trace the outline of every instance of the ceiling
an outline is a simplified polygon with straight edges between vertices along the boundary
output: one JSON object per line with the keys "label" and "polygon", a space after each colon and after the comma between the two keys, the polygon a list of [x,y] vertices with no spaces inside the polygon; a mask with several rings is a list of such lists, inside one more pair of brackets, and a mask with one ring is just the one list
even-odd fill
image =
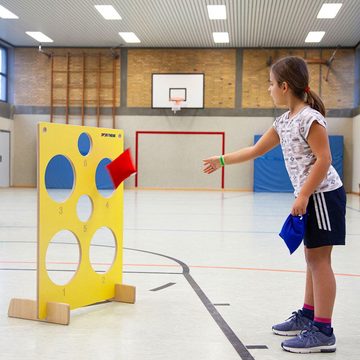
{"label": "ceiling", "polygon": [[[0,0],[0,4],[20,17],[16,20],[0,19],[0,38],[15,47],[26,46],[39,46],[38,42],[26,35],[24,31],[41,31],[54,40],[52,44],[42,46],[68,47],[115,47],[119,46],[134,47],[199,47],[203,48],[244,47],[356,47],[360,41],[360,0]],[[335,19],[316,19],[317,14],[324,2],[339,2],[344,3]],[[209,20],[207,13],[207,4],[225,4],[227,9],[227,20]],[[96,10],[93,5],[114,5],[123,20],[105,20]],[[309,31],[326,31],[322,42],[312,44],[303,42]],[[120,31],[133,32],[141,39],[141,44],[127,44],[118,36]],[[229,32],[230,44],[214,44],[211,32],[225,32]]]}

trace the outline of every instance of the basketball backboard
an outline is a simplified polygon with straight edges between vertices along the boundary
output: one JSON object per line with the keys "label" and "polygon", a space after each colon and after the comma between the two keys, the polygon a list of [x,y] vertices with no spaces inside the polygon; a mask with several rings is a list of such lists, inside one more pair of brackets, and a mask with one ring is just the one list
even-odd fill
{"label": "basketball backboard", "polygon": [[152,74],[152,108],[169,108],[173,109],[175,100],[181,100],[181,108],[204,108],[204,74],[195,73],[189,74],[190,73],[182,74],[178,73],[174,74],[170,74]]}

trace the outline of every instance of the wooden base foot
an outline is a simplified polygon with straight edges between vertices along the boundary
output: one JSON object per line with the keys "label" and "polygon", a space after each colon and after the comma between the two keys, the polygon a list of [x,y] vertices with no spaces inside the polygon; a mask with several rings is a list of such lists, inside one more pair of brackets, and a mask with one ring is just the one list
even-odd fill
{"label": "wooden base foot", "polygon": [[34,300],[13,298],[11,299],[8,311],[8,316],[18,318],[30,320],[41,321],[59,324],[64,325],[68,325],[70,321],[70,307],[68,304],[51,302],[47,303],[47,317],[44,321],[39,319],[37,313],[37,302]]}
{"label": "wooden base foot", "polygon": [[121,302],[134,304],[136,299],[136,287],[128,285],[122,284],[115,284],[115,297],[111,300]]}
{"label": "wooden base foot", "polygon": [[63,303],[48,302],[47,305],[47,316],[46,321],[49,322],[64,325],[68,325],[70,321],[70,308],[69,304]]}
{"label": "wooden base foot", "polygon": [[[18,318],[30,320],[40,321],[64,325],[68,325],[70,322],[70,305],[65,303],[48,302],[46,310],[47,318],[44,320],[38,318],[37,309],[37,302],[34,300],[13,298],[10,302],[8,312],[8,316]],[[136,288],[133,286],[121,284],[115,284],[115,297],[110,300],[114,301],[135,304],[136,292]]]}
{"label": "wooden base foot", "polygon": [[8,312],[8,316],[11,317],[26,319],[31,320],[38,320],[37,315],[37,302],[33,300],[27,299],[23,299],[13,298],[10,302]]}

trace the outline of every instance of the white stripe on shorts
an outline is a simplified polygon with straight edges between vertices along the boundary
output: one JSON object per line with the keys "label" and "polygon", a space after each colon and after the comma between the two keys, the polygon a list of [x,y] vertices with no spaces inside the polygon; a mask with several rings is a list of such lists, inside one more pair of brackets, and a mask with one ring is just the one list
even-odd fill
{"label": "white stripe on shorts", "polygon": [[327,206],[325,199],[324,193],[321,193],[321,197],[323,205],[324,212],[327,225],[327,230],[330,231],[331,231],[331,228],[330,221],[328,213]]}
{"label": "white stripe on shorts", "polygon": [[319,212],[317,201],[317,194],[313,194],[313,198],[315,210],[318,226],[319,229],[323,229],[322,228]]}
{"label": "white stripe on shorts", "polygon": [[329,231],[331,231],[331,226],[326,204],[325,197],[323,193],[317,193],[313,195],[314,201],[315,211],[316,215],[319,229],[323,229]]}

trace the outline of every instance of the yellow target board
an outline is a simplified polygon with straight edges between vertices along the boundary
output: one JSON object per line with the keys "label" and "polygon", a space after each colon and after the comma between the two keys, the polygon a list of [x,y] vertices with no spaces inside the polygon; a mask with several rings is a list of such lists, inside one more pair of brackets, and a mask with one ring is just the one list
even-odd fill
{"label": "yellow target board", "polygon": [[[107,197],[101,194],[96,183],[97,172],[106,159],[109,163],[123,152],[124,142],[124,134],[121,130],[39,122],[38,127],[38,240],[37,269],[37,315],[34,314],[34,303],[29,304],[29,300],[13,299],[9,309],[9,316],[28,318],[53,322],[68,323],[67,314],[70,310],[109,299],[133,303],[135,299],[135,288],[122,284],[123,187],[123,183]],[[68,283],[61,285],[54,283],[49,275],[46,262],[46,258],[49,245],[54,236],[64,230],[71,233],[76,238],[79,248],[79,262],[75,273]],[[46,184],[46,172],[50,162],[59,155],[68,161],[73,171],[73,185],[69,196],[63,201],[54,200],[49,194]],[[90,260],[90,244],[95,233],[102,228],[108,228],[113,235],[115,242],[115,254],[112,264],[107,272],[101,273],[95,271]],[[91,214],[87,221],[80,220],[77,211],[77,207],[80,197],[85,195],[90,198],[92,206]],[[82,136],[88,139],[89,148],[86,154],[79,149],[79,140]],[[66,247],[59,247],[59,251],[67,251]]]}

